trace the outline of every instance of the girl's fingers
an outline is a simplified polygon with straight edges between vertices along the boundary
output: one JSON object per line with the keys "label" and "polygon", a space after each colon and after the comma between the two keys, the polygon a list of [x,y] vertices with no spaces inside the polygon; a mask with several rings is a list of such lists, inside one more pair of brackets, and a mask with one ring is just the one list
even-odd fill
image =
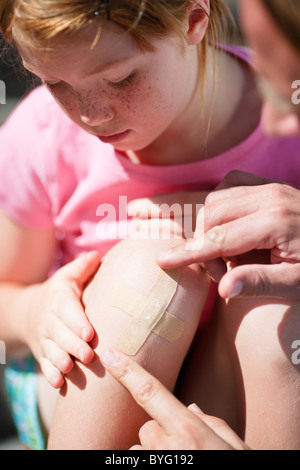
{"label": "girl's fingers", "polygon": [[44,375],[51,386],[57,389],[61,388],[64,384],[64,377],[61,371],[60,371],[45,357],[39,361],[41,370]]}
{"label": "girl's fingers", "polygon": [[78,336],[88,342],[92,340],[94,336],[94,330],[87,318],[81,304],[81,299],[84,287],[88,281],[95,273],[99,268],[101,264],[101,258],[99,252],[93,251],[84,256],[78,258],[72,262],[67,264],[57,272],[55,276],[59,281],[65,300],[62,305],[58,306],[57,311],[62,322]]}
{"label": "girl's fingers", "polygon": [[94,351],[89,345],[89,344],[82,340],[72,331],[59,321],[59,319],[54,319],[51,323],[51,327],[48,333],[48,338],[55,342],[58,347],[59,348],[82,362],[87,364],[87,363],[91,362],[94,356]]}
{"label": "girl's fingers", "polygon": [[92,251],[86,255],[79,257],[73,261],[67,264],[59,270],[59,276],[63,277],[69,281],[75,281],[75,282],[81,290],[86,283],[96,271],[100,266],[101,262],[101,258],[100,254],[96,251]]}
{"label": "girl's fingers", "polygon": [[65,288],[65,293],[64,297],[66,299],[57,311],[57,315],[60,320],[72,331],[80,338],[85,341],[89,342],[93,339],[94,335],[94,330],[92,326],[89,322],[83,309],[79,298],[68,288]]}
{"label": "girl's fingers", "polygon": [[74,363],[69,354],[64,351],[56,345],[51,339],[46,339],[42,341],[43,352],[46,357],[58,370],[65,374],[71,371],[73,367]]}

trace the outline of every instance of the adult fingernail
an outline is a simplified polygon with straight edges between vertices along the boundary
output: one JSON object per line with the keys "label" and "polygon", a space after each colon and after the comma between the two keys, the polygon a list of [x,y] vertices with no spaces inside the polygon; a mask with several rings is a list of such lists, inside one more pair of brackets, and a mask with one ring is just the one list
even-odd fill
{"label": "adult fingernail", "polygon": [[106,351],[100,355],[101,362],[102,362],[104,366],[109,367],[111,367],[116,364],[117,360],[117,359],[116,355],[114,351]]}
{"label": "adult fingernail", "polygon": [[202,414],[200,415],[204,414],[202,410],[194,403],[190,405],[189,404],[188,409],[198,414]]}
{"label": "adult fingernail", "polygon": [[228,299],[231,299],[240,295],[243,289],[243,283],[241,281],[237,281],[233,286],[231,290],[230,290],[228,295]]}

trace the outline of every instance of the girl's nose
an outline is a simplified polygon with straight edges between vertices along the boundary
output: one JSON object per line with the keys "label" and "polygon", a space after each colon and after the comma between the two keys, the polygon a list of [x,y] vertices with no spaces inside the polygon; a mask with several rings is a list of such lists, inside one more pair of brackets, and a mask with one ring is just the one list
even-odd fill
{"label": "girl's nose", "polygon": [[85,124],[89,126],[94,127],[99,125],[105,122],[112,120],[114,116],[114,112],[112,108],[108,106],[99,104],[93,104],[88,106],[84,106],[80,105],[80,113],[81,121]]}

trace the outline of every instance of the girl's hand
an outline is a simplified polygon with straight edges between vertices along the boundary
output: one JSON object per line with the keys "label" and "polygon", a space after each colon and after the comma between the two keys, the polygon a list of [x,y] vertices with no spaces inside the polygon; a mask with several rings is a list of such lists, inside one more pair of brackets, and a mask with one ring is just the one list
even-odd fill
{"label": "girl's hand", "polygon": [[130,202],[128,205],[128,215],[136,218],[135,228],[136,232],[132,238],[161,239],[192,238],[196,225],[197,215],[204,202],[208,192],[204,191],[196,192],[179,192],[168,194],[161,194],[151,198],[138,199]]}
{"label": "girl's hand", "polygon": [[131,448],[131,450],[166,450],[170,449],[177,450],[249,450],[246,445],[224,421],[218,418],[204,414],[195,404],[187,408],[155,378],[130,358],[116,351],[105,351],[100,358],[102,363],[112,376],[128,389],[137,403],[145,410],[152,419],[144,424],[139,433],[140,444]]}
{"label": "girl's hand", "polygon": [[31,312],[27,320],[27,336],[28,344],[48,381],[55,388],[61,388],[64,382],[63,374],[67,373],[72,369],[74,359],[79,360],[84,363],[88,363],[93,359],[94,353],[92,349],[87,343],[93,339],[94,331],[85,314],[81,301],[82,293],[87,282],[100,266],[100,255],[96,252],[92,252],[77,259],[58,270],[53,276],[43,283],[35,286],[36,292]]}

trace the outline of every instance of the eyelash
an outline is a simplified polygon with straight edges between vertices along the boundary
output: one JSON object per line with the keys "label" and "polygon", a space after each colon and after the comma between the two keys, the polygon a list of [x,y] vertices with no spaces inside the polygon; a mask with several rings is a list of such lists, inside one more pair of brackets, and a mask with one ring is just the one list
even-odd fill
{"label": "eyelash", "polygon": [[130,84],[134,81],[136,73],[134,72],[127,77],[119,82],[109,82],[109,85],[115,88],[123,88]]}
{"label": "eyelash", "polygon": [[[129,85],[134,81],[136,74],[135,72],[134,72],[124,79],[118,82],[108,82],[110,83],[108,84],[114,88],[120,89],[124,88]],[[60,82],[50,83],[52,82],[47,82],[41,79],[42,83],[47,86],[47,87],[52,88],[60,84]]]}

